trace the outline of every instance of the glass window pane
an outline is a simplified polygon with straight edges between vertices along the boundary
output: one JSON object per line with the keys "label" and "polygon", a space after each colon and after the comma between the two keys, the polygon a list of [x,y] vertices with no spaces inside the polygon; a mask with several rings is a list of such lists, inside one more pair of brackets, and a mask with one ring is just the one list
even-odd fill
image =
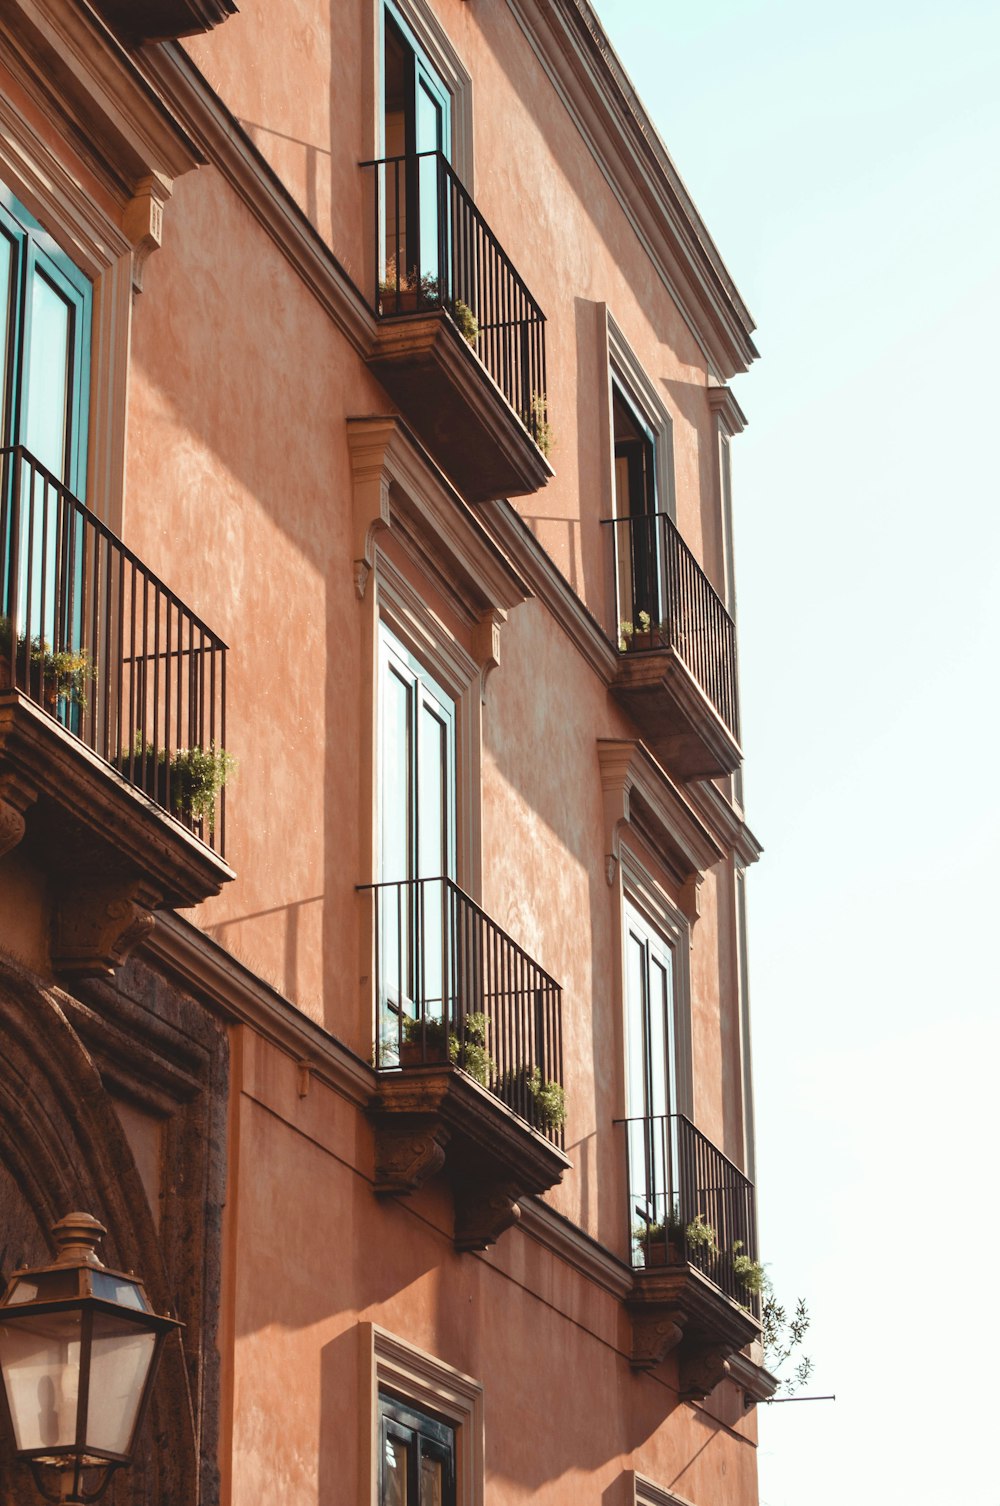
{"label": "glass window pane", "polygon": [[426,1452],[422,1454],[420,1465],[420,1506],[442,1506],[443,1500],[444,1468],[441,1459],[429,1456]]}
{"label": "glass window pane", "polygon": [[396,1436],[384,1432],[383,1486],[381,1506],[408,1506],[408,1479],[409,1445]]}
{"label": "glass window pane", "polygon": [[391,661],[386,664],[381,734],[380,781],[381,811],[381,879],[388,882],[402,881],[411,876],[410,851],[411,743],[413,688]]}
{"label": "glass window pane", "polygon": [[9,1320],[0,1325],[0,1353],[17,1448],[25,1450],[71,1446],[75,1443],[80,1370],[80,1312],[30,1316],[20,1321]]}
{"label": "glass window pane", "polygon": [[86,1433],[87,1444],[92,1450],[120,1453],[127,1452],[156,1346],[156,1334],[138,1329],[135,1324],[108,1314],[95,1314]]}
{"label": "glass window pane", "polygon": [[30,348],[27,353],[28,375],[27,407],[25,425],[25,445],[41,462],[62,479],[65,473],[67,423],[73,312],[66,300],[46,278],[36,272],[31,284],[31,315]]}

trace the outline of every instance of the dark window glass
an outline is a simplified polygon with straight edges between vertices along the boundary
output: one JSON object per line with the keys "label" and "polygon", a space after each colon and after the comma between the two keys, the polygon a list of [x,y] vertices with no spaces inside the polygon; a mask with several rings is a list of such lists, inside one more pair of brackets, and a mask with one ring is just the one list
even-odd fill
{"label": "dark window glass", "polygon": [[455,1433],[453,1428],[395,1398],[380,1393],[379,1405],[380,1460],[379,1465],[379,1506],[456,1506]]}

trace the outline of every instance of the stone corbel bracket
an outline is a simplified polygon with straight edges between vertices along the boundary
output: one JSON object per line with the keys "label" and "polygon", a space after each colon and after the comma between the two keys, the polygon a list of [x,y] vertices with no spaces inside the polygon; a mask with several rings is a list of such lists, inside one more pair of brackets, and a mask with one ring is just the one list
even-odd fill
{"label": "stone corbel bracket", "polygon": [[132,246],[132,287],[137,294],[142,291],[144,266],[150,254],[161,246],[162,241],[163,211],[172,191],[172,183],[160,174],[152,174],[141,179],[135,186],[135,193],[126,206],[123,215],[123,228]]}
{"label": "stone corbel bracket", "polygon": [[651,1369],[673,1354],[677,1359],[680,1397],[684,1400],[703,1400],[730,1372],[730,1363],[741,1349],[760,1338],[760,1327],[754,1316],[731,1300],[690,1263],[636,1270],[633,1288],[626,1301],[632,1328],[631,1366],[638,1370]]}
{"label": "stone corbel bracket", "polygon": [[599,739],[598,744],[604,807],[606,874],[609,886],[613,885],[620,860],[621,837],[624,831],[638,822],[645,837],[652,842],[679,883],[682,909],[693,925],[700,912],[699,890],[704,873],[727,854],[681,791],[639,741]]}
{"label": "stone corbel bracket", "polygon": [[518,1118],[504,1104],[462,1072],[444,1064],[380,1073],[378,1090],[368,1107],[375,1129],[375,1193],[383,1196],[415,1194],[431,1178],[443,1173],[450,1185],[455,1211],[454,1240],[457,1251],[485,1250],[520,1219],[519,1199],[529,1194],[540,1194],[558,1183],[571,1163],[564,1153]]}

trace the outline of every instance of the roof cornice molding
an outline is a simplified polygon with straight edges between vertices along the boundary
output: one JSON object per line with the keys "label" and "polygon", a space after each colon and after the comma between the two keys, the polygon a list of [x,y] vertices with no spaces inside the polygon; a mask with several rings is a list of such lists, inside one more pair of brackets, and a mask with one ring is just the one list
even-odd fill
{"label": "roof cornice molding", "polygon": [[230,1021],[246,1024],[356,1106],[365,1108],[375,1090],[375,1071],[206,934],[177,914],[161,912],[141,949],[144,954],[168,970],[203,1001]]}
{"label": "roof cornice molding", "polygon": [[324,240],[243,129],[179,45],[172,43],[143,50],[144,65],[163,97],[199,145],[206,159],[220,171],[320,304],[359,354],[367,358],[375,343],[376,319],[360,292]]}
{"label": "roof cornice molding", "polygon": [[647,835],[681,884],[696,880],[725,857],[726,851],[665,771],[639,741],[617,739],[597,739],[604,801],[605,829],[608,883],[612,884],[620,857],[622,831],[630,825]]}
{"label": "roof cornice molding", "polygon": [[747,418],[731,390],[726,384],[708,387],[708,396],[710,408],[725,426],[729,435],[733,437],[744,431],[748,423]]}
{"label": "roof cornice molding", "polygon": [[587,0],[556,0],[542,7],[527,0],[507,0],[509,7],[705,355],[723,380],[747,369],[758,353],[752,339],[753,321],[667,151]]}
{"label": "roof cornice molding", "polygon": [[692,805],[726,849],[733,852],[740,863],[745,867],[757,862],[763,851],[762,845],[746,823],[740,811],[709,781],[692,781],[685,787]]}

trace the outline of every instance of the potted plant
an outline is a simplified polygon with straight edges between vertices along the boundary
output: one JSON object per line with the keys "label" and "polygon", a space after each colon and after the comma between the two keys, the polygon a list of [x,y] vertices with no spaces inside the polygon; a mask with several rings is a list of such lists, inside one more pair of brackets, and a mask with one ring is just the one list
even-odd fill
{"label": "potted plant", "polygon": [[379,280],[379,313],[382,317],[414,313],[426,308],[440,306],[438,278],[420,273],[416,267],[397,273],[395,258],[390,258],[386,264],[384,276]]}
{"label": "potted plant", "polygon": [[[542,1078],[538,1065],[530,1067],[522,1067],[506,1072],[497,1084],[497,1095],[516,1112],[533,1119],[535,1126],[541,1130],[558,1129],[565,1125],[566,1113],[565,1089],[558,1082]],[[529,1108],[533,1108],[533,1113],[524,1115]]]}
{"label": "potted plant", "polygon": [[645,611],[640,611],[635,622],[624,620],[619,623],[618,644],[620,652],[649,650],[661,647],[664,641],[663,624],[653,624],[650,614]]}
{"label": "potted plant", "polygon": [[547,398],[545,392],[533,392],[530,400],[528,428],[536,445],[546,458],[550,459],[553,446],[553,434],[547,411]]}
{"label": "potted plant", "polygon": [[668,1265],[668,1224],[654,1220],[635,1224],[633,1228],[633,1240],[643,1254],[643,1266],[648,1267],[662,1267]]}
{"label": "potted plant", "polygon": [[[88,655],[81,650],[68,648],[53,650],[42,636],[32,638],[28,650],[28,686],[20,685],[36,702],[55,715],[60,700],[86,711],[86,687],[96,679],[96,670]],[[15,688],[22,673],[27,642],[26,633],[18,634],[14,645],[15,669],[12,678],[10,661],[12,632],[10,618],[0,618],[0,690]]]}
{"label": "potted plant", "polygon": [[449,1058],[449,1034],[445,1020],[427,1018],[423,1016],[405,1016],[403,1022],[403,1034],[399,1052],[399,1063],[401,1067],[410,1067],[428,1064],[444,1064]]}
{"label": "potted plant", "polygon": [[688,1251],[695,1255],[701,1253],[706,1257],[718,1254],[718,1247],[716,1231],[705,1219],[700,1212],[684,1228],[684,1240]]}

